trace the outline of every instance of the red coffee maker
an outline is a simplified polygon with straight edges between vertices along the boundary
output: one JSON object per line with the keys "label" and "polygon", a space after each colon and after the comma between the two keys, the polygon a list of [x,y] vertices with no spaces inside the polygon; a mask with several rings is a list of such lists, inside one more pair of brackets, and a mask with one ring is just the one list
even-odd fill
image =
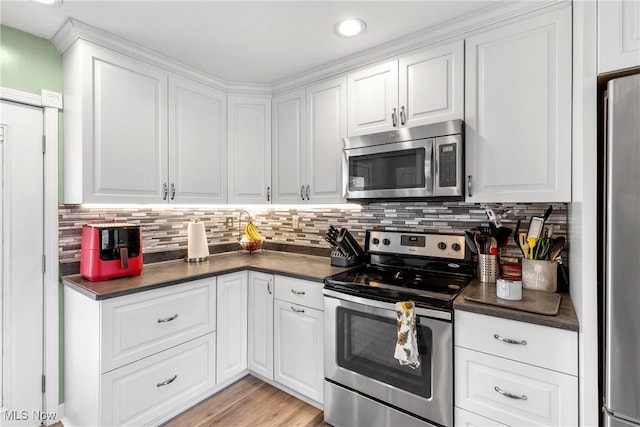
{"label": "red coffee maker", "polygon": [[140,226],[135,224],[111,222],[105,223],[85,224],[82,230],[80,272],[85,279],[92,281],[101,281],[126,276],[137,276],[143,271],[142,240]]}

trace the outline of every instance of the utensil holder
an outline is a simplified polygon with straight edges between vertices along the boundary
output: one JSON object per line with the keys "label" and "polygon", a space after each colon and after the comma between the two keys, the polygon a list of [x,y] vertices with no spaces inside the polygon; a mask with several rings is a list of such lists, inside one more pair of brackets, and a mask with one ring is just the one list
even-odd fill
{"label": "utensil holder", "polygon": [[490,283],[494,283],[497,281],[498,273],[498,264],[497,255],[478,254],[478,277],[481,282]]}
{"label": "utensil holder", "polygon": [[557,292],[557,262],[544,260],[531,260],[524,257],[522,264],[522,284],[524,288],[529,289],[550,292]]}

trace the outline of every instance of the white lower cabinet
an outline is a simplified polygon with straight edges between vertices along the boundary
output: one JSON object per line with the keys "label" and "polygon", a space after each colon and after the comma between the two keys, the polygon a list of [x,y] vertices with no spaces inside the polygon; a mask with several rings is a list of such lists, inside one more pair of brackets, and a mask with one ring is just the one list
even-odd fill
{"label": "white lower cabinet", "polygon": [[104,374],[101,385],[103,400],[102,424],[107,426],[136,425],[146,425],[159,414],[163,413],[168,408],[185,405],[215,386],[215,332],[214,332],[134,363]]}
{"label": "white lower cabinet", "polygon": [[318,307],[317,293],[322,291],[322,283],[317,283],[276,276],[276,299],[274,303],[274,358],[275,362],[274,373],[274,380],[322,404],[323,398],[324,364],[323,359],[324,322],[322,306]]}
{"label": "white lower cabinet", "polygon": [[572,426],[578,424],[577,333],[543,326],[467,312],[455,311],[455,386],[456,426],[501,424],[511,426]]}
{"label": "white lower cabinet", "polygon": [[273,324],[274,278],[272,274],[249,271],[248,320],[248,369],[270,380],[273,380],[273,341],[274,331]]}
{"label": "white lower cabinet", "polygon": [[248,329],[247,318],[248,300],[247,271],[240,272],[217,276],[217,345],[216,372],[217,384],[222,383],[237,376],[247,369],[247,339]]}
{"label": "white lower cabinet", "polygon": [[210,278],[98,301],[85,296],[68,286],[64,287],[65,352],[65,425],[109,426],[114,425],[156,425],[176,415],[216,390],[216,278]]}

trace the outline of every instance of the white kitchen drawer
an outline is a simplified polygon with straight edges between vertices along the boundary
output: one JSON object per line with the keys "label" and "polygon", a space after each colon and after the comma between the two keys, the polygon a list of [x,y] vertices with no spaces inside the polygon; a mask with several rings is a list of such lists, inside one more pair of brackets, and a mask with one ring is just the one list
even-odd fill
{"label": "white kitchen drawer", "polygon": [[454,425],[457,427],[478,427],[501,426],[507,427],[503,424],[490,419],[465,410],[455,406],[454,411]]}
{"label": "white kitchen drawer", "polygon": [[[577,336],[576,332],[479,314],[455,310],[455,345],[546,368],[573,375],[578,374]],[[511,340],[522,344],[509,343],[503,340]]]}
{"label": "white kitchen drawer", "polygon": [[103,301],[102,308],[101,374],[192,339],[214,331],[216,326],[216,278],[209,278],[111,299]]}
{"label": "white kitchen drawer", "polygon": [[176,411],[196,397],[204,394],[215,387],[215,332],[214,332],[102,375],[101,388],[103,403],[101,414],[101,425],[107,426],[140,425],[152,425],[157,421]]}
{"label": "white kitchen drawer", "polygon": [[283,276],[275,275],[275,298],[297,304],[317,309],[322,311],[324,310],[323,289],[323,283],[304,280]]}
{"label": "white kitchen drawer", "polygon": [[578,425],[578,382],[576,377],[462,348],[455,347],[455,405],[461,408],[511,426],[574,426]]}

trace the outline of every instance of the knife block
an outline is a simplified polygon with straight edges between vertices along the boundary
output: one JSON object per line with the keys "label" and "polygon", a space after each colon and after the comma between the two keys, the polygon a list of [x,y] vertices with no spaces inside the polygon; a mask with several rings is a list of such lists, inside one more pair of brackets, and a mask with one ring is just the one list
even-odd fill
{"label": "knife block", "polygon": [[345,256],[337,249],[332,251],[331,256],[331,265],[338,267],[349,267],[354,265],[358,263],[358,258],[353,256]]}

